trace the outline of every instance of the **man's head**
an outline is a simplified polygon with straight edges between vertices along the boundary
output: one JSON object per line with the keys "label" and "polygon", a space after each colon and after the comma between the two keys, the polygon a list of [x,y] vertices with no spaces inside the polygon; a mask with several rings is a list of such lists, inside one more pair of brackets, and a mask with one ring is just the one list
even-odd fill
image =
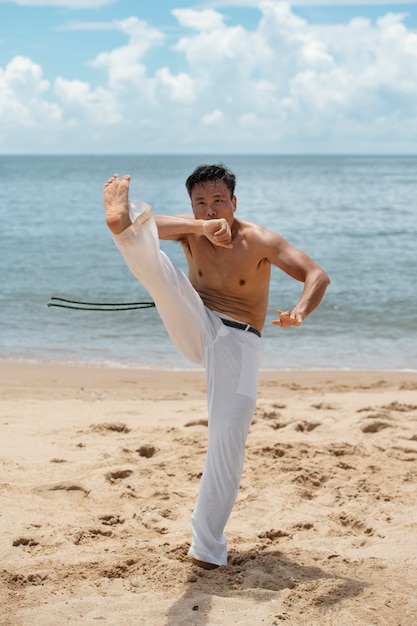
{"label": "man's head", "polygon": [[187,179],[185,184],[190,197],[191,198],[193,189],[197,184],[208,185],[215,183],[222,182],[225,184],[230,193],[230,198],[234,197],[236,178],[234,174],[220,163],[219,165],[199,165]]}

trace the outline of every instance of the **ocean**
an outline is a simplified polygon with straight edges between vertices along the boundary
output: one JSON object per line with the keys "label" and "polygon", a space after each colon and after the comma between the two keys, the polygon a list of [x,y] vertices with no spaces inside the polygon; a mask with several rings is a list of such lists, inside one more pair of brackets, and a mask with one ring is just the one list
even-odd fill
{"label": "ocean", "polygon": [[[192,156],[114,156],[0,156],[0,360],[4,363],[48,363],[119,367],[185,369],[195,367],[178,354],[172,345],[154,308],[116,312],[80,311],[47,306],[51,297],[98,302],[151,301],[148,295],[130,274],[114,245],[103,219],[102,190],[105,180],[115,172],[132,174],[131,198],[148,201],[157,213],[179,214],[190,210],[184,180],[198,164],[224,162],[237,176],[238,217],[258,222],[277,232],[310,255],[328,272],[332,282],[320,307],[300,327],[285,330],[272,326],[276,308],[290,309],[298,299],[302,286],[274,267],[271,284],[269,311],[263,334],[265,350],[263,369],[354,369],[417,370],[417,156]],[[180,246],[174,242],[162,242],[162,247],[186,273],[186,267]]]}

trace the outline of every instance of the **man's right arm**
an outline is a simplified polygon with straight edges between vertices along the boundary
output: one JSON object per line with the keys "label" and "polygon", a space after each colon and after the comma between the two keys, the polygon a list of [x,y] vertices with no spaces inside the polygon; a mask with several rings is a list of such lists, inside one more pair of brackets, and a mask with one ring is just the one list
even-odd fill
{"label": "man's right arm", "polygon": [[199,235],[204,236],[215,245],[231,248],[231,230],[229,225],[224,218],[209,220],[197,219],[190,215],[181,215],[177,216],[163,215],[154,215],[158,231],[158,235],[161,240],[170,240],[183,241],[187,239],[188,235]]}
{"label": "man's right arm", "polygon": [[181,240],[190,234],[202,234],[202,220],[197,220],[191,215],[181,215],[177,216],[165,215],[153,215],[157,226],[159,239],[164,240]]}

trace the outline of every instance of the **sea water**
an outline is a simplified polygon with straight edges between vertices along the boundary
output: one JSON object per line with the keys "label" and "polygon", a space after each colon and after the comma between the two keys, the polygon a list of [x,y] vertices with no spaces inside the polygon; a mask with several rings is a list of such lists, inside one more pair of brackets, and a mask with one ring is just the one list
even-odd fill
{"label": "sea water", "polygon": [[[51,362],[133,367],[183,368],[194,367],[174,350],[155,309],[108,312],[78,311],[47,306],[51,296],[97,302],[151,301],[149,296],[128,271],[104,223],[102,192],[104,181],[115,172],[132,174],[131,198],[148,201],[157,213],[188,213],[191,207],[184,185],[186,177],[198,164],[223,162],[237,174],[237,216],[257,222],[282,235],[295,246],[305,251],[328,272],[332,282],[320,307],[299,328],[281,329],[272,325],[276,309],[292,309],[300,295],[303,286],[275,267],[272,274],[268,315],[263,333],[265,352],[263,368],[417,370],[417,157],[407,156],[132,156],[0,156],[0,360],[4,362]],[[186,273],[186,266],[179,243],[162,242],[162,247]]]}

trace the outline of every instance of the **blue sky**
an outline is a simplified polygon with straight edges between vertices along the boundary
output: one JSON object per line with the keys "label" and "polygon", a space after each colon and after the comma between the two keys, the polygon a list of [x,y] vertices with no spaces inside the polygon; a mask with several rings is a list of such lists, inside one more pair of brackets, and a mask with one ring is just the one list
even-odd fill
{"label": "blue sky", "polygon": [[195,0],[0,0],[0,154],[218,153],[417,153],[417,2],[341,0]]}

